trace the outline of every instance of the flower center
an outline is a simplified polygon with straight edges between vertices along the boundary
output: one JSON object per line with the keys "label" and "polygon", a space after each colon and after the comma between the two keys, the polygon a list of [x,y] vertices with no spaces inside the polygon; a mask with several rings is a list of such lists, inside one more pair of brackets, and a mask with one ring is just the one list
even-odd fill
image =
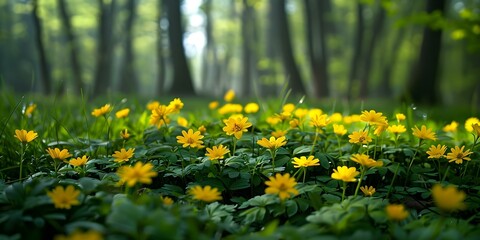
{"label": "flower center", "polygon": [[233,129],[235,132],[241,131],[242,129],[240,125],[236,124],[234,124]]}
{"label": "flower center", "polygon": [[363,136],[362,135],[359,139],[359,142],[364,142],[366,138]]}
{"label": "flower center", "polygon": [[195,140],[192,138],[188,138],[187,141],[187,143],[191,144],[195,143]]}
{"label": "flower center", "polygon": [[464,156],[463,153],[458,153],[456,157],[458,159],[463,159]]}

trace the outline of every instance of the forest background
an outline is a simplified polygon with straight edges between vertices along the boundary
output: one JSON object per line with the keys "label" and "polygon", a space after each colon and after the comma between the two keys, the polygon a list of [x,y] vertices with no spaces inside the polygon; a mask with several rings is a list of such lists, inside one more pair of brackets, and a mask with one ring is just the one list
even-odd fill
{"label": "forest background", "polygon": [[351,101],[376,98],[400,100],[416,104],[452,106],[467,106],[478,111],[480,107],[480,1],[474,0],[248,0],[0,0],[0,89],[18,94],[33,93],[60,96],[86,96],[90,98],[118,93],[153,98],[160,96],[195,96],[211,98],[222,96],[228,89],[233,89],[240,98],[253,98],[277,96],[287,88],[293,96],[306,96],[312,99],[335,99]]}

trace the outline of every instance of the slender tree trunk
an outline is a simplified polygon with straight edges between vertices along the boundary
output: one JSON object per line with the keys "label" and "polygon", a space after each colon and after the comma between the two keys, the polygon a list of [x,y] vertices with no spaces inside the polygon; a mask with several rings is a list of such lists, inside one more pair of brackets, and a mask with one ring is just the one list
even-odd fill
{"label": "slender tree trunk", "polygon": [[272,11],[276,11],[278,19],[274,20],[278,22],[278,34],[279,47],[278,51],[280,52],[284,69],[286,73],[286,78],[288,79],[289,87],[291,90],[292,94],[299,95],[305,94],[305,88],[298,68],[294,57],[292,45],[290,37],[290,32],[289,27],[288,20],[285,8],[285,0],[271,0],[270,3],[272,6]]}
{"label": "slender tree trunk", "polygon": [[164,30],[162,29],[161,22],[165,12],[165,7],[164,0],[157,0],[157,22],[158,26],[157,27],[157,40],[156,38],[157,50],[158,75],[157,82],[157,93],[161,95],[164,91],[164,86],[166,78],[166,65],[165,61],[164,40]]}
{"label": "slender tree trunk", "polygon": [[184,96],[187,95],[195,95],[195,92],[189,66],[188,65],[183,44],[183,30],[182,26],[181,17],[180,1],[176,0],[166,0],[167,10],[169,25],[169,40],[171,52],[171,56],[173,64],[173,82],[172,87],[170,91],[171,94]]}
{"label": "slender tree trunk", "polygon": [[252,74],[255,63],[253,52],[253,44],[254,37],[253,30],[253,6],[249,5],[248,0],[243,0],[242,23],[241,27],[242,39],[242,75],[242,86],[240,94],[242,96],[249,96],[251,92],[252,84]]}
{"label": "slender tree trunk", "polygon": [[122,69],[121,82],[119,88],[120,92],[125,93],[137,93],[139,89],[137,76],[135,69],[135,55],[133,49],[133,34],[132,34],[134,22],[136,17],[136,0],[128,0],[127,5],[128,14],[125,26],[125,48],[124,65]]}
{"label": "slender tree trunk", "polygon": [[364,65],[362,69],[360,77],[360,90],[359,97],[363,99],[364,98],[368,97],[369,93],[368,88],[369,90],[369,80],[371,71],[371,67],[373,63],[373,57],[375,53],[375,48],[376,44],[382,36],[382,32],[385,20],[385,11],[380,2],[378,6],[376,14],[373,20],[373,24],[369,41],[366,49],[364,53],[364,59],[363,61]]}
{"label": "slender tree trunk", "polygon": [[[438,103],[438,69],[441,46],[442,30],[440,29],[433,29],[427,26],[424,29],[422,42],[417,63],[413,70],[411,80],[408,87],[408,92],[407,94],[410,98],[410,100],[418,104],[434,104]],[[427,0],[427,12],[430,13],[436,11],[443,13],[445,8],[446,2],[445,0]]]}
{"label": "slender tree trunk", "polygon": [[113,33],[115,14],[115,1],[110,2],[106,0],[98,0],[99,8],[100,9],[98,33],[97,54],[96,58],[97,60],[97,65],[96,67],[93,93],[94,97],[105,94],[110,86],[112,80],[113,48]]}
{"label": "slender tree trunk", "polygon": [[328,0],[323,1],[305,0],[305,16],[307,37],[306,37],[308,49],[308,54],[311,72],[311,76],[313,85],[313,90],[314,96],[318,98],[323,97],[329,97],[329,80],[327,66],[327,60],[326,37],[327,33],[326,20],[326,7]]}
{"label": "slender tree trunk", "polygon": [[37,47],[39,60],[40,64],[40,77],[42,81],[44,89],[44,94],[50,94],[52,91],[52,81],[51,77],[50,68],[46,54],[45,48],[42,36],[43,30],[41,22],[38,15],[38,0],[32,0],[33,7],[32,14],[34,26],[36,31],[35,32],[35,42]]}
{"label": "slender tree trunk", "polygon": [[67,42],[68,48],[70,52],[70,59],[75,89],[74,93],[79,94],[84,87],[82,76],[82,70],[81,65],[79,59],[78,44],[75,35],[74,35],[69,13],[68,12],[68,8],[66,0],[58,0],[59,9],[61,18],[63,23],[67,38]]}
{"label": "slender tree trunk", "polygon": [[347,98],[350,99],[354,98],[354,92],[353,92],[355,85],[358,80],[359,76],[359,64],[362,54],[362,50],[364,37],[364,33],[363,31],[364,27],[363,6],[361,2],[357,0],[356,13],[357,19],[356,23],[357,23],[355,30],[355,34],[353,44],[354,53],[350,64],[349,81],[348,85]]}
{"label": "slender tree trunk", "polygon": [[215,94],[216,88],[218,88],[220,70],[217,49],[215,40],[213,37],[213,29],[212,6],[212,0],[205,0],[204,5],[205,21],[205,25],[206,45],[204,49],[202,63],[202,75],[201,79],[204,92],[210,94]]}

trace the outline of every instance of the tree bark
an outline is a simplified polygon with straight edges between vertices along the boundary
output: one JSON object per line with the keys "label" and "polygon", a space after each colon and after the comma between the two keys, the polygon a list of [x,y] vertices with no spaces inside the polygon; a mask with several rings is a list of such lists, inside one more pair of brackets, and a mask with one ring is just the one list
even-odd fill
{"label": "tree bark", "polygon": [[326,36],[328,32],[327,30],[326,17],[326,7],[329,1],[330,0],[321,1],[309,0],[305,0],[304,4],[305,8],[305,16],[306,26],[308,54],[309,59],[314,96],[318,98],[329,96],[329,81],[327,65],[327,59]]}
{"label": "tree bark", "polygon": [[112,79],[112,69],[113,41],[113,32],[115,16],[115,1],[111,1],[109,4],[107,0],[98,0],[99,7],[100,11],[99,18],[97,52],[97,62],[96,66],[94,82],[93,97],[105,94],[110,86]]}
{"label": "tree bark", "polygon": [[125,93],[137,93],[139,89],[137,77],[135,69],[135,55],[133,49],[133,34],[132,34],[134,22],[136,17],[136,0],[128,0],[127,5],[128,14],[127,19],[125,25],[125,34],[124,65],[122,69],[121,80],[119,88],[120,92]]}
{"label": "tree bark", "polygon": [[351,61],[350,65],[349,80],[347,94],[347,99],[353,99],[355,83],[358,81],[359,75],[359,64],[362,54],[362,50],[364,38],[364,34],[363,30],[364,28],[363,5],[357,0],[356,11],[357,15],[357,19],[356,23],[357,23],[355,30],[355,34],[353,44],[353,48],[354,52]]}
{"label": "tree bark", "polygon": [[60,10],[60,14],[65,31],[67,38],[67,42],[68,48],[70,52],[70,58],[71,66],[75,89],[74,93],[79,94],[82,89],[84,90],[84,86],[82,78],[82,70],[81,65],[79,59],[78,44],[75,35],[74,35],[67,4],[66,0],[58,0],[59,10]]}
{"label": "tree bark", "polygon": [[254,52],[253,48],[254,40],[255,36],[253,30],[254,18],[254,10],[252,6],[248,2],[248,0],[243,0],[242,23],[241,27],[242,39],[242,85],[241,90],[239,96],[250,96],[252,87],[254,69],[256,65],[256,60],[254,56]]}
{"label": "tree bark", "polygon": [[[433,29],[427,25],[423,32],[423,37],[417,63],[412,72],[412,76],[408,85],[407,100],[409,97],[411,101],[417,104],[437,104],[439,99],[438,96],[438,70],[441,47],[442,29]],[[446,2],[445,0],[428,0],[426,9],[429,14],[435,11],[439,11],[443,14],[445,8]]]}
{"label": "tree bark", "polygon": [[278,27],[278,43],[279,51],[281,56],[283,67],[286,73],[286,77],[288,80],[290,90],[292,94],[297,95],[305,95],[305,88],[301,76],[300,72],[295,61],[290,36],[290,32],[289,27],[288,20],[285,8],[285,0],[271,0],[270,3],[272,8],[271,10],[276,12],[277,19],[270,19],[273,21],[277,21]]}
{"label": "tree bark", "polygon": [[376,44],[382,36],[383,28],[385,20],[385,11],[380,2],[379,2],[377,7],[377,11],[375,16],[373,20],[373,24],[369,41],[366,49],[364,53],[363,63],[364,63],[360,76],[360,88],[359,97],[363,99],[369,96],[369,80],[371,71],[371,67],[373,63],[373,57],[375,53],[375,48]]}
{"label": "tree bark", "polygon": [[165,61],[164,40],[164,32],[161,25],[161,22],[163,18],[165,11],[165,7],[164,0],[158,0],[157,5],[157,17],[156,21],[158,25],[157,28],[157,40],[156,38],[157,54],[158,73],[157,82],[157,93],[161,95],[164,91],[164,86],[166,78],[166,65]]}
{"label": "tree bark", "polygon": [[204,3],[203,8],[205,15],[205,25],[206,45],[204,49],[202,61],[202,75],[201,79],[202,83],[201,85],[204,93],[211,94],[215,95],[220,79],[219,80],[220,70],[216,42],[213,36],[213,30],[212,7],[212,0],[205,0]]}
{"label": "tree bark", "polygon": [[38,0],[33,0],[32,2],[33,8],[32,13],[33,21],[35,29],[35,42],[37,47],[39,60],[40,64],[40,77],[42,81],[44,93],[48,95],[48,94],[52,93],[52,82],[50,70],[50,66],[47,58],[44,44],[42,36],[43,30],[41,22],[38,15]]}
{"label": "tree bark", "polygon": [[167,12],[169,24],[168,30],[169,32],[169,40],[171,52],[171,56],[173,64],[173,83],[170,92],[171,94],[183,96],[195,95],[195,91],[194,88],[189,67],[187,61],[183,44],[183,30],[181,20],[181,16],[180,1],[176,0],[166,0]]}

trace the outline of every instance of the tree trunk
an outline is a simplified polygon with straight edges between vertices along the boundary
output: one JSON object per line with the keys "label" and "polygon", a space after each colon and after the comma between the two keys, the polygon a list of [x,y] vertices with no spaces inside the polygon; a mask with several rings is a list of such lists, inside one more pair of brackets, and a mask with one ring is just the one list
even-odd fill
{"label": "tree trunk", "polygon": [[70,59],[73,76],[72,76],[74,81],[75,91],[76,94],[80,94],[80,91],[85,90],[82,78],[82,70],[80,62],[78,57],[79,55],[78,48],[78,44],[75,36],[73,32],[70,16],[68,12],[68,8],[66,0],[58,0],[59,9],[61,18],[63,23],[67,38],[67,42],[68,48],[70,52]]}
{"label": "tree trunk", "polygon": [[164,87],[166,76],[166,65],[165,60],[164,43],[164,36],[163,38],[164,32],[161,25],[161,23],[162,19],[165,12],[165,7],[164,0],[158,0],[157,5],[158,3],[157,12],[157,17],[156,21],[158,25],[157,28],[157,40],[156,38],[157,50],[158,75],[157,84],[157,93],[161,95],[164,91]]}
{"label": "tree trunk", "polygon": [[37,47],[40,65],[40,77],[42,81],[44,89],[44,94],[50,94],[52,91],[52,81],[51,77],[50,68],[46,54],[44,43],[42,37],[43,30],[41,22],[38,15],[38,0],[32,0],[33,7],[32,14],[34,26],[36,31],[35,32],[35,42]]}
{"label": "tree trunk", "polygon": [[278,27],[278,45],[280,54],[282,59],[283,67],[286,73],[286,77],[288,80],[290,90],[292,94],[297,95],[305,95],[305,88],[298,68],[295,61],[290,37],[290,33],[288,21],[286,12],[285,7],[285,0],[271,0],[270,2],[272,9],[270,10],[277,12],[276,17],[277,15],[278,19],[272,19],[272,21],[277,21]]}
{"label": "tree trunk", "polygon": [[213,30],[212,7],[212,0],[205,0],[204,5],[205,21],[205,25],[206,45],[204,49],[202,62],[202,66],[201,71],[202,71],[202,75],[201,79],[202,83],[200,84],[203,88],[203,92],[211,95],[211,94],[215,95],[216,88],[218,88],[220,70],[217,49],[215,40],[213,37]]}
{"label": "tree trunk", "polygon": [[313,93],[316,98],[329,97],[329,80],[327,66],[327,60],[326,37],[327,33],[326,14],[326,7],[329,1],[330,0],[321,1],[309,0],[305,0],[305,17],[307,37],[306,37],[308,49],[308,54],[311,72],[311,77],[313,85]]}
{"label": "tree trunk", "polygon": [[373,57],[375,53],[375,46],[378,41],[382,36],[383,29],[385,18],[385,11],[380,2],[379,1],[376,14],[373,20],[373,24],[369,41],[366,49],[364,53],[364,62],[363,60],[364,65],[361,72],[360,77],[360,88],[359,97],[363,99],[364,98],[368,97],[369,93],[368,88],[369,90],[369,80],[371,71],[371,67],[373,63]]}
{"label": "tree trunk", "polygon": [[248,0],[243,0],[242,23],[241,27],[242,39],[242,76],[242,85],[241,90],[239,95],[244,96],[250,96],[252,87],[253,77],[253,71],[256,65],[256,61],[254,55],[253,47],[254,41],[255,36],[253,30],[254,30],[253,25],[254,24],[253,13],[254,9],[248,2]]}
{"label": "tree trunk", "polygon": [[362,51],[364,36],[364,31],[363,33],[364,26],[363,7],[362,3],[357,0],[356,13],[357,11],[357,17],[354,40],[353,43],[353,48],[354,52],[351,61],[350,65],[349,80],[347,94],[347,99],[353,99],[355,85],[358,80],[359,76],[359,63],[362,55]]}
{"label": "tree trunk", "polygon": [[110,2],[106,0],[98,0],[99,7],[100,11],[99,19],[97,51],[97,64],[95,73],[93,95],[94,97],[105,94],[110,86],[112,79],[112,67],[113,61],[112,57],[113,53],[113,33],[115,14],[115,1]]}
{"label": "tree trunk", "polygon": [[183,30],[181,20],[181,16],[180,1],[176,0],[166,0],[167,11],[169,24],[168,31],[169,29],[169,40],[171,52],[171,56],[173,64],[173,83],[171,88],[170,93],[174,95],[188,96],[195,95],[195,92],[191,76],[189,67],[187,61],[183,44]]}
{"label": "tree trunk", "polygon": [[[411,101],[417,104],[436,104],[438,101],[438,69],[441,46],[442,30],[440,29],[433,29],[428,26],[424,27],[422,42],[418,60],[412,72],[408,88],[407,99],[409,96]],[[438,11],[443,14],[445,8],[446,2],[445,0],[427,0],[427,13]]]}
{"label": "tree trunk", "polygon": [[120,92],[125,93],[137,93],[139,89],[137,76],[135,70],[135,56],[133,50],[133,34],[132,34],[134,22],[136,17],[136,0],[128,0],[127,5],[128,14],[125,26],[125,42],[124,65],[122,69],[121,80],[119,88]]}

